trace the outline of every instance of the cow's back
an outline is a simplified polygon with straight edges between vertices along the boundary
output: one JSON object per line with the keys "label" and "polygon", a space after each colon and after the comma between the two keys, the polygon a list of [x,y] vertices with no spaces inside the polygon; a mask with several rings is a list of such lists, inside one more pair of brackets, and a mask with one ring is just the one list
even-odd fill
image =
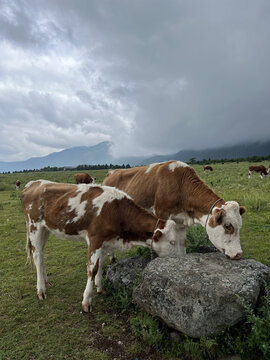
{"label": "cow's back", "polygon": [[44,210],[47,212],[52,210],[61,199],[71,192],[76,190],[75,185],[69,184],[61,184],[61,186],[57,183],[42,180],[39,180],[28,183],[23,190],[21,196],[21,201],[24,212],[30,214],[32,220],[41,220],[45,217]]}
{"label": "cow's back", "polygon": [[155,193],[155,188],[153,182],[153,177],[150,184],[148,172],[146,174],[147,166],[142,166],[129,169],[119,169],[114,171],[107,175],[103,182],[103,185],[112,186],[122,190],[132,197],[133,200],[140,205],[147,208],[152,206],[153,197]]}
{"label": "cow's back", "polygon": [[173,202],[175,197],[174,191],[178,188],[179,184],[177,173],[169,169],[169,165],[174,162],[165,162],[167,163],[153,164],[146,166],[137,167],[130,169],[116,170],[107,176],[102,185],[114,186],[124,191],[131,196],[133,200],[141,206],[149,209],[154,205],[157,200],[160,203],[164,201],[164,206],[168,208],[167,202]]}
{"label": "cow's back", "polygon": [[75,185],[75,184],[56,183],[44,181],[36,181],[31,184],[27,184],[22,193],[21,200],[26,219],[31,219],[31,223],[44,222],[49,229],[54,229],[69,235],[76,235],[81,231],[86,229],[95,217],[96,211],[92,205],[92,201],[97,197],[102,194],[104,190],[99,186],[95,186],[84,184]]}

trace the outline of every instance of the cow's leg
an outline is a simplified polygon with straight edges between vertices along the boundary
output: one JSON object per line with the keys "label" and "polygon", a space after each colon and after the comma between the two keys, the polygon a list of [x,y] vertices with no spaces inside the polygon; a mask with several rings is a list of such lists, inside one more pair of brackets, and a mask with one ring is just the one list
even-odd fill
{"label": "cow's leg", "polygon": [[250,178],[252,174],[252,172],[250,170],[249,173],[248,178]]}
{"label": "cow's leg", "polygon": [[179,248],[179,255],[181,256],[185,256],[186,254],[186,226],[184,226],[181,224],[177,224],[177,233],[178,237],[177,241],[177,245]]}
{"label": "cow's leg", "polygon": [[104,292],[104,290],[102,288],[102,282],[103,268],[104,262],[106,258],[106,252],[103,250],[102,249],[100,255],[99,260],[97,272],[95,276],[95,284],[97,288],[97,293],[99,294],[103,294]]}
{"label": "cow's leg", "polygon": [[98,249],[89,251],[88,268],[88,278],[85,290],[84,291],[82,305],[82,309],[84,312],[88,312],[92,310],[92,301],[93,285],[95,277],[98,271],[99,265],[99,260],[101,256],[102,251],[102,247]]}
{"label": "cow's leg", "polygon": [[49,284],[45,268],[44,261],[44,249],[49,236],[48,230],[43,227],[39,224],[34,224],[36,225],[32,225],[28,231],[29,240],[31,248],[32,256],[36,267],[37,275],[37,295],[39,299],[44,299],[47,297],[46,292],[46,284]]}

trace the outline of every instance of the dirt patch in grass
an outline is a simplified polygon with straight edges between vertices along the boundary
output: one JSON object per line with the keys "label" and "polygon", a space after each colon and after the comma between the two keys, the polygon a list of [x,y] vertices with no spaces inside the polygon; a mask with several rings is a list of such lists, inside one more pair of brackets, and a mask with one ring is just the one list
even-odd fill
{"label": "dirt patch in grass", "polygon": [[[84,317],[89,317],[89,321],[93,322],[94,326],[90,335],[92,338],[92,344],[94,348],[108,355],[109,359],[116,360],[124,359],[127,360],[135,360],[136,358],[140,360],[154,360],[161,359],[161,356],[156,353],[156,351],[151,350],[151,354],[149,353],[149,349],[143,349],[140,343],[136,344],[137,340],[132,333],[130,326],[130,316],[125,313],[118,312],[113,309],[106,309],[105,314],[110,321],[110,323],[104,322],[100,324],[100,320],[94,311],[89,314],[83,314]],[[113,329],[111,334],[106,331],[106,327],[111,327],[111,324],[115,324],[118,331],[113,331],[116,329]]]}

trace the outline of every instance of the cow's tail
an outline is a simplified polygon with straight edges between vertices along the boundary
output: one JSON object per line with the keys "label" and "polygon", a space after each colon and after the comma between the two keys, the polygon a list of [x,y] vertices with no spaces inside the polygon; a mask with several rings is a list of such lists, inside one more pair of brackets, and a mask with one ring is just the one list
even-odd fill
{"label": "cow's tail", "polygon": [[27,225],[26,243],[27,262],[31,264],[31,267],[33,267],[33,262],[32,245],[30,239],[28,227]]}

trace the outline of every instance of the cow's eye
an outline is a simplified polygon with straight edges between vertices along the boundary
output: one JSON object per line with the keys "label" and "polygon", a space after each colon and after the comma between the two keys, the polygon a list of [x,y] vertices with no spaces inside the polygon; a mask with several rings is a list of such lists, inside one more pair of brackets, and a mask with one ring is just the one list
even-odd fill
{"label": "cow's eye", "polygon": [[225,232],[229,234],[233,234],[234,232],[234,228],[232,224],[224,224],[223,226],[225,230]]}

